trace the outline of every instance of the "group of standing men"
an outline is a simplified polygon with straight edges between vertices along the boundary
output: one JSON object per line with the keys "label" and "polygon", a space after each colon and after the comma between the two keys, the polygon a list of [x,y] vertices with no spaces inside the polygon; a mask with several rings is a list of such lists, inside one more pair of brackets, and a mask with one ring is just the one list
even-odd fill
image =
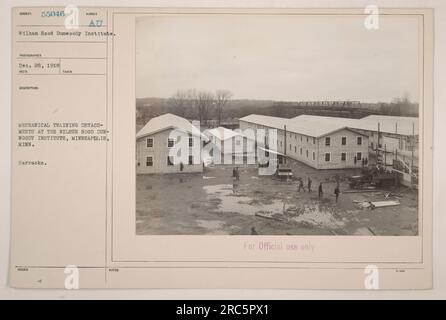
{"label": "group of standing men", "polygon": [[[302,189],[304,193],[305,191],[304,183],[302,178],[299,178],[298,181],[298,190],[296,191],[300,192]],[[334,192],[336,199],[336,203],[338,200],[340,192],[339,186],[339,182],[337,179],[336,186]],[[320,199],[323,195],[323,186],[322,182],[320,182],[318,188],[318,196]],[[308,192],[312,192],[311,185],[312,187],[312,181],[310,177],[308,177],[307,182],[307,186]]]}

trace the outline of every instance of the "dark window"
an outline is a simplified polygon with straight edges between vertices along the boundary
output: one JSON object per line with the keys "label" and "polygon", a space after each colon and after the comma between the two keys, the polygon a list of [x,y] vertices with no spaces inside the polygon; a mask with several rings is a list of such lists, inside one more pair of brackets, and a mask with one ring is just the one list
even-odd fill
{"label": "dark window", "polygon": [[329,138],[331,137],[326,137],[325,140],[325,146],[330,146],[331,139]]}
{"label": "dark window", "polygon": [[310,151],[306,150],[306,155],[307,159],[309,156],[309,152]]}
{"label": "dark window", "polygon": [[316,142],[316,138],[313,137],[313,144],[317,143]]}
{"label": "dark window", "polygon": [[342,145],[346,145],[347,138],[346,137],[342,137],[341,139],[341,143]]}
{"label": "dark window", "polygon": [[191,137],[189,137],[189,147],[193,147],[193,138]]}
{"label": "dark window", "polygon": [[330,153],[325,153],[325,161],[328,162],[330,161]]}
{"label": "dark window", "polygon": [[315,160],[315,152],[313,152],[313,160]]}
{"label": "dark window", "polygon": [[302,155],[302,148],[300,148],[300,155]]}
{"label": "dark window", "polygon": [[362,145],[362,137],[357,137],[357,145]]}
{"label": "dark window", "polygon": [[146,160],[146,166],[151,166],[149,167],[153,166],[153,157],[149,156],[151,157],[147,157]]}
{"label": "dark window", "polygon": [[192,165],[193,163],[193,156],[191,155],[189,155],[188,162],[189,165]]}
{"label": "dark window", "polygon": [[148,138],[147,141],[147,148],[149,148],[153,147],[153,138]]}
{"label": "dark window", "polygon": [[289,150],[291,151],[292,147],[291,143],[289,146]]}
{"label": "dark window", "polygon": [[174,146],[174,139],[169,138],[168,141],[168,146],[169,148]]}
{"label": "dark window", "polygon": [[309,137],[306,138],[307,144],[309,141]]}
{"label": "dark window", "polygon": [[362,160],[362,153],[361,152],[357,152],[357,156],[356,156],[358,161]]}
{"label": "dark window", "polygon": [[172,166],[173,164],[173,160],[171,156],[168,156],[167,159],[167,164],[168,166]]}
{"label": "dark window", "polygon": [[344,152],[342,153],[341,154],[341,161],[346,161],[346,153]]}
{"label": "dark window", "polygon": [[297,153],[297,147],[295,145],[294,150],[294,152]]}

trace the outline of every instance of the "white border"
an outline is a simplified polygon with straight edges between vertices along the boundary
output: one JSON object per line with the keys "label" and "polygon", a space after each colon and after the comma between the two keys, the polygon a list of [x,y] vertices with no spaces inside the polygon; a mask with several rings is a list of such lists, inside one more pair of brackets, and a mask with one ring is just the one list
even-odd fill
{"label": "white border", "polygon": [[[1,69],[0,148],[0,299],[31,298],[81,299],[106,298],[165,299],[179,299],[183,298],[196,299],[235,299],[239,298],[250,299],[301,299],[312,298],[320,299],[335,298],[339,299],[358,298],[362,299],[419,298],[446,298],[446,252],[440,245],[446,243],[446,217],[446,201],[441,192],[446,186],[446,176],[441,166],[442,160],[446,158],[446,140],[440,138],[446,134],[446,128],[443,124],[446,119],[446,109],[439,107],[446,105],[446,92],[442,89],[446,84],[446,17],[446,2],[439,0],[377,0],[373,1],[355,0],[322,0],[317,2],[309,0],[283,1],[261,0],[253,1],[235,0],[217,1],[182,1],[178,0],[162,1],[126,0],[125,2],[116,0],[64,1],[19,0],[15,1],[7,0],[1,2],[1,30],[3,42],[1,54]],[[46,6],[55,5],[62,6],[68,3],[87,6],[98,6],[111,7],[115,6],[154,7],[236,7],[309,8],[362,7],[371,4],[397,8],[419,7],[434,8],[435,37],[434,80],[434,190],[433,198],[434,253],[434,289],[423,291],[369,291],[287,290],[212,290],[208,289],[196,290],[91,290],[69,291],[64,290],[12,289],[7,286],[9,253],[10,221],[10,94],[11,90],[10,58],[11,28],[10,14],[12,6]]]}

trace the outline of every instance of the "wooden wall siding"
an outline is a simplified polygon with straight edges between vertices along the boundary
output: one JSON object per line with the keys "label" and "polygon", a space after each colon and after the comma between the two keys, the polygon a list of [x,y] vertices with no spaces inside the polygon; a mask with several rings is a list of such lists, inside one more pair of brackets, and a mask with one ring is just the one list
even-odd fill
{"label": "wooden wall siding", "polygon": [[[363,157],[369,157],[368,150],[368,138],[350,130],[344,129],[329,135],[331,139],[330,146],[325,146],[325,137],[321,137],[318,142],[319,146],[319,150],[318,169],[336,169],[362,167],[362,161],[358,161],[354,164],[354,158],[357,152],[361,152]],[[325,162],[325,153],[330,153],[330,162]],[[346,151],[346,161],[341,161],[341,153]],[[341,143],[342,136],[347,138],[345,147]],[[357,145],[357,137],[362,137],[362,145]]]}
{"label": "wooden wall siding", "polygon": [[[286,155],[291,158],[297,160],[317,169],[331,169],[354,168],[358,168],[362,166],[362,161],[358,161],[354,164],[354,158],[357,152],[361,152],[363,157],[368,157],[368,146],[369,144],[368,137],[346,129],[344,129],[329,135],[330,139],[330,146],[325,146],[325,137],[316,138],[292,132],[287,131],[285,140],[283,130],[278,130],[278,151],[284,154],[286,149]],[[240,121],[240,128],[243,130],[249,128],[256,129],[269,129],[265,127],[243,121]],[[330,162],[325,161],[325,153],[330,153]],[[356,138],[362,136],[362,144],[358,146]],[[344,151],[346,154],[346,161],[341,161],[341,155]],[[341,143],[342,137],[346,137],[346,144],[344,147]],[[315,154],[315,158],[313,161],[313,151]]]}
{"label": "wooden wall siding", "polygon": [[[220,153],[220,164],[230,165],[237,164],[256,164],[255,155],[256,151],[255,148],[255,144],[252,140],[248,141],[247,137],[234,137],[230,140],[222,141],[216,137],[212,137],[211,142],[213,145],[214,159],[218,158],[215,154]],[[253,157],[253,163],[249,163],[243,158],[249,156]],[[232,148],[225,148],[225,145],[229,147],[229,143],[232,143]],[[240,146],[236,145],[237,141],[240,141]],[[252,147],[248,148],[248,144],[252,144]],[[233,155],[235,158],[234,160]]]}
{"label": "wooden wall siding", "polygon": [[[167,145],[169,134],[172,130],[168,129],[143,138],[138,139],[136,143],[136,170],[137,174],[156,173],[176,173],[201,172],[203,171],[203,167],[200,154],[199,163],[190,165],[186,162],[184,165],[183,171],[180,171],[180,165],[174,165],[170,166],[166,163],[170,148]],[[146,166],[146,159],[149,155],[153,157],[153,167]],[[152,138],[154,139],[152,148],[147,148],[147,138]],[[196,139],[195,142],[199,142],[201,145],[201,141]]]}

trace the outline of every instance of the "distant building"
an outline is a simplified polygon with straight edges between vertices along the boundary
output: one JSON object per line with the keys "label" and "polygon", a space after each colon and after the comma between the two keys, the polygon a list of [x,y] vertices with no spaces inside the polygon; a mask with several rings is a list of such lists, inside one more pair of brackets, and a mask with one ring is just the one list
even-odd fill
{"label": "distant building", "polygon": [[[203,168],[201,156],[202,141],[207,139],[202,133],[187,120],[181,117],[169,113],[151,119],[136,135],[136,174],[159,173],[201,172]],[[187,154],[182,154],[184,161],[175,164],[173,153],[173,148],[178,147],[179,142],[186,146],[185,150]]]}
{"label": "distant building", "polygon": [[368,157],[368,136],[360,132],[350,128],[343,124],[334,122],[321,124],[316,119],[311,121],[309,120],[290,119],[252,114],[240,119],[240,128],[244,130],[249,128],[254,130],[263,129],[267,130],[274,129],[277,131],[277,141],[273,141],[272,144],[266,142],[270,140],[265,138],[265,142],[256,141],[265,147],[266,151],[277,152],[279,159],[279,163],[289,158],[297,160],[317,169],[331,169],[356,168],[362,166],[362,160]]}

